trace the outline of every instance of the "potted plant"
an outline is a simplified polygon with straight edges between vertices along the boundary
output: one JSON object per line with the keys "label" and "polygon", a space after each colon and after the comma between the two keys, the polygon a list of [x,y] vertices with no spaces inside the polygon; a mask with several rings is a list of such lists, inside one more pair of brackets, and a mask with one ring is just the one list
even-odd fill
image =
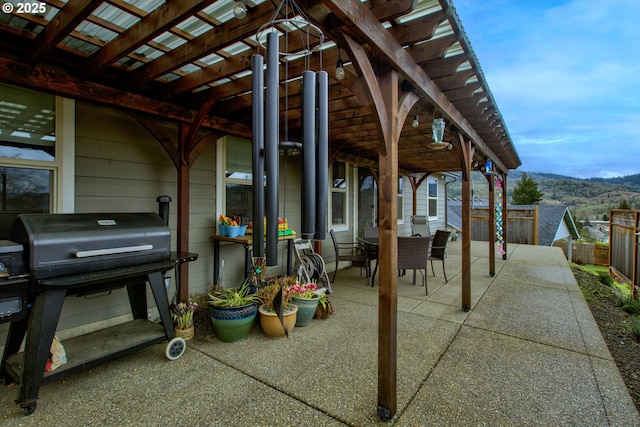
{"label": "potted plant", "polygon": [[318,289],[315,283],[302,284],[297,281],[295,284],[288,288],[287,292],[292,295],[292,301],[298,308],[296,326],[307,326],[314,317],[320,298],[320,296],[324,294],[324,291]]}
{"label": "potted plant", "polygon": [[[258,290],[256,294],[262,303],[259,307],[260,319],[260,323],[264,333],[269,337],[274,338],[288,337],[289,334],[295,326],[298,309],[296,305],[292,303],[292,294],[287,291],[291,284],[295,284],[295,278],[291,277],[286,277],[282,278],[278,277],[268,284]],[[280,319],[280,312],[282,316]]]}
{"label": "potted plant", "polygon": [[171,310],[171,314],[174,325],[174,336],[184,338],[182,339],[189,340],[194,336],[193,314],[200,308],[196,302],[187,303],[181,302],[176,305],[172,305]]}
{"label": "potted plant", "polygon": [[259,300],[256,294],[249,293],[249,285],[246,281],[239,289],[228,288],[215,292],[209,294],[209,299],[211,318],[214,330],[219,339],[224,342],[235,342],[244,340],[248,335],[255,319]]}

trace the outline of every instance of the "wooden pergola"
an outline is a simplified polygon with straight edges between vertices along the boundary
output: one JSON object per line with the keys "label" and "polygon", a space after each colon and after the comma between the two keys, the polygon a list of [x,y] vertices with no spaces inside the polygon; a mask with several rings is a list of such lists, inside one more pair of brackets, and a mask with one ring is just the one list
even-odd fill
{"label": "wooden pergola", "polygon": [[[397,186],[399,173],[409,176],[414,190],[432,172],[462,172],[462,310],[470,310],[470,173],[492,161],[491,171],[505,184],[508,171],[522,164],[504,122],[450,0],[300,0],[297,4],[326,37],[322,55],[311,55],[308,60],[288,59],[281,66],[289,76],[299,74],[307,67],[327,70],[333,77],[339,57],[345,64],[345,79],[329,81],[329,158],[371,168],[378,178],[380,243],[379,285],[379,364],[378,415],[388,419],[396,413],[396,361],[397,281],[395,252],[397,244]],[[129,112],[155,137],[176,166],[178,179],[178,251],[189,250],[189,169],[201,153],[223,135],[252,138],[250,56],[257,51],[255,32],[270,19],[280,1],[245,1],[248,15],[243,20],[232,17],[233,0],[44,0],[46,12],[19,13],[17,8],[0,16],[0,81],[87,102],[111,106]],[[289,136],[300,139],[300,84],[290,83],[286,92],[281,90],[281,111],[286,112]],[[431,122],[434,117],[444,117],[447,127],[444,140],[451,143],[450,149],[432,150]],[[156,124],[158,118],[179,123],[178,140],[173,140]],[[181,284],[187,284],[186,263],[180,272]],[[490,274],[494,274],[494,244],[489,245],[492,258]],[[419,127],[411,126],[414,113],[421,117]],[[188,297],[188,286],[182,286],[180,299]],[[490,198],[493,198],[493,179],[489,179]]]}

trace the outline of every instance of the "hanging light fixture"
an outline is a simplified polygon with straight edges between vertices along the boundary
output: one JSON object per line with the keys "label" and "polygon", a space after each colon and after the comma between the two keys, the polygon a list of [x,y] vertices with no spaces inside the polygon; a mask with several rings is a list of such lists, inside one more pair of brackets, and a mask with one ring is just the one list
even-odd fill
{"label": "hanging light fixture", "polygon": [[445,125],[444,118],[434,118],[432,124],[433,143],[428,146],[433,149],[438,149],[436,150],[447,148],[450,144],[443,141]]}
{"label": "hanging light fixture", "polygon": [[344,64],[341,58],[340,53],[340,48],[339,51],[339,57],[336,66],[335,76],[337,80],[341,80],[345,78]]}
{"label": "hanging light fixture", "polygon": [[487,160],[485,164],[485,175],[492,175],[493,173],[493,165],[492,161]]}
{"label": "hanging light fixture", "polygon": [[416,108],[416,113],[412,122],[412,126],[413,128],[417,128],[419,125],[419,118],[417,110],[417,106]]}
{"label": "hanging light fixture", "polygon": [[233,13],[236,19],[242,19],[246,17],[247,9],[246,0],[238,0],[235,4],[233,8]]}

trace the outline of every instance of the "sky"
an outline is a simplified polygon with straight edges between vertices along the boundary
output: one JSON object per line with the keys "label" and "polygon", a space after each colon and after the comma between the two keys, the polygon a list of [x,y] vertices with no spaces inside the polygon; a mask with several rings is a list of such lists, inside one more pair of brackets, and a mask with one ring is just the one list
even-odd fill
{"label": "sky", "polygon": [[640,173],[640,0],[452,0],[456,10],[522,162],[521,171],[554,173],[578,178],[623,176]]}

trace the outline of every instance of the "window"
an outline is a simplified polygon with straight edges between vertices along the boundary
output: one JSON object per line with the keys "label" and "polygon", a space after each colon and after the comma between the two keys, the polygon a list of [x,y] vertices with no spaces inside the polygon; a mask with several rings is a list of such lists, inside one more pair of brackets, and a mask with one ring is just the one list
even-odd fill
{"label": "window", "polygon": [[74,101],[22,88],[0,84],[0,238],[5,238],[9,235],[12,222],[19,213],[34,212],[74,212],[75,164],[75,142]]}
{"label": "window", "polygon": [[54,96],[16,87],[5,85],[0,85],[0,157],[27,160],[51,162],[55,161],[55,101]]}
{"label": "window", "polygon": [[335,161],[332,166],[331,173],[331,195],[330,199],[331,205],[331,224],[334,226],[347,226],[348,179],[347,165],[343,162]]}
{"label": "window", "polygon": [[438,180],[434,178],[428,178],[428,184],[427,191],[428,215],[429,219],[438,219]]}
{"label": "window", "polygon": [[224,153],[219,153],[219,157],[224,163],[219,165],[218,170],[224,171],[224,175],[221,180],[224,184],[224,194],[220,195],[219,199],[223,200],[223,204],[218,207],[218,213],[230,216],[236,216],[245,217],[252,219],[253,208],[252,181],[252,143],[248,140],[228,136],[223,139],[224,143],[218,146],[224,149]]}

